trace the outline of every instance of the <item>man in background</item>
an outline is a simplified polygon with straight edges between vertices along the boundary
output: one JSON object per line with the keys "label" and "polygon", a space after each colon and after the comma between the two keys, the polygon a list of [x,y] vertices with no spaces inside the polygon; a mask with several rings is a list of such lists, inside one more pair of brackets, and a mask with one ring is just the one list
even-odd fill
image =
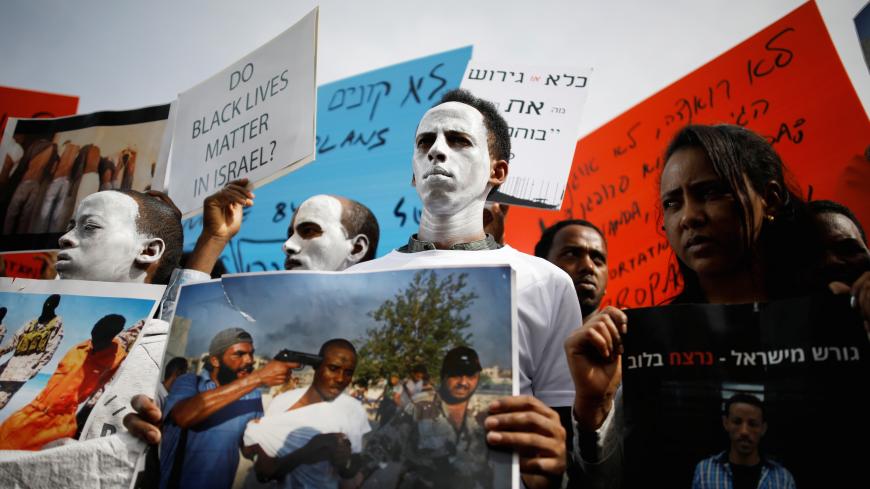
{"label": "man in background", "polygon": [[163,381],[157,385],[157,397],[158,405],[162,406],[173,384],[178,377],[187,373],[189,368],[187,360],[182,357],[175,357],[168,362],[164,368]]}
{"label": "man in background", "polygon": [[535,255],[549,261],[565,271],[572,279],[584,319],[587,319],[598,310],[606,290],[608,278],[607,248],[603,233],[593,224],[584,220],[563,220],[546,229],[535,247]]}

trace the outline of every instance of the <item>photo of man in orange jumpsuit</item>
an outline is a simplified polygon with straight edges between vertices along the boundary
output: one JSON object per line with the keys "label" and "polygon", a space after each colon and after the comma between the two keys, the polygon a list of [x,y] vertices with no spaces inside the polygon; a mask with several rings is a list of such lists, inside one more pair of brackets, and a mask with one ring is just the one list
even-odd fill
{"label": "photo of man in orange jumpsuit", "polygon": [[116,336],[123,329],[125,317],[111,313],[97,321],[91,332],[91,339],[82,342],[70,349],[59,363],[43,390],[28,404],[8,417],[0,427],[0,449],[35,450],[52,441],[74,437],[77,429],[76,414],[79,404],[109,381],[128,353]]}

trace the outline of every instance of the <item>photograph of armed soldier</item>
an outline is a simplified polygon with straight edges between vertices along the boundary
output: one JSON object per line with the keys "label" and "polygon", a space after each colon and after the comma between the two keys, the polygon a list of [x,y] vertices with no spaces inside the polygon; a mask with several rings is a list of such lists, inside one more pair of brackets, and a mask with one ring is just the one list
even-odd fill
{"label": "photograph of armed soldier", "polygon": [[[489,404],[516,391],[513,321],[513,276],[508,266],[354,273],[290,272],[226,275],[221,279],[181,287],[165,360],[184,358],[190,369],[173,381],[161,408],[160,486],[193,488],[294,487],[436,487],[446,481],[462,482],[468,487],[504,487],[511,478],[512,454],[487,447],[483,423]],[[433,434],[398,441],[397,433]],[[391,418],[383,417],[385,403],[393,403]],[[448,474],[438,468],[452,466]]]}

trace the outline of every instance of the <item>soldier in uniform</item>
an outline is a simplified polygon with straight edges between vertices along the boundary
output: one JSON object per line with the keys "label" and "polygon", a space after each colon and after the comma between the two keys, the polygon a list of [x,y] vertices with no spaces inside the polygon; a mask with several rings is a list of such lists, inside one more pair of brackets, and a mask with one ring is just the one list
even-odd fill
{"label": "soldier in uniform", "polygon": [[4,407],[23,384],[34,376],[51,360],[63,337],[63,327],[62,318],[55,313],[60,301],[60,295],[54,293],[45,300],[41,315],[37,318],[30,321],[17,331],[11,340],[0,348],[0,357],[13,350],[12,355],[6,363],[0,367],[0,410]]}
{"label": "soldier in uniform", "polygon": [[480,489],[493,487],[493,472],[490,462],[483,421],[487,414],[468,407],[480,379],[481,366],[476,351],[468,347],[456,347],[448,352],[443,359],[440,388],[424,399],[417,398],[380,429],[367,435],[362,455],[362,473],[367,480],[383,464],[393,462],[400,465],[396,488],[422,488],[448,487],[452,489],[474,488]]}

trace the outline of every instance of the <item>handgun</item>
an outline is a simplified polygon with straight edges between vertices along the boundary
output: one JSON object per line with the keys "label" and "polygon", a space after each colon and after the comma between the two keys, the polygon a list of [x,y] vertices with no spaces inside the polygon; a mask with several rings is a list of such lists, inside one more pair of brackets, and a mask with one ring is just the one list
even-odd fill
{"label": "handgun", "polygon": [[297,363],[304,365],[309,365],[316,369],[320,365],[323,360],[323,357],[319,355],[295,351],[287,349],[282,349],[275,355],[274,359],[279,361]]}

